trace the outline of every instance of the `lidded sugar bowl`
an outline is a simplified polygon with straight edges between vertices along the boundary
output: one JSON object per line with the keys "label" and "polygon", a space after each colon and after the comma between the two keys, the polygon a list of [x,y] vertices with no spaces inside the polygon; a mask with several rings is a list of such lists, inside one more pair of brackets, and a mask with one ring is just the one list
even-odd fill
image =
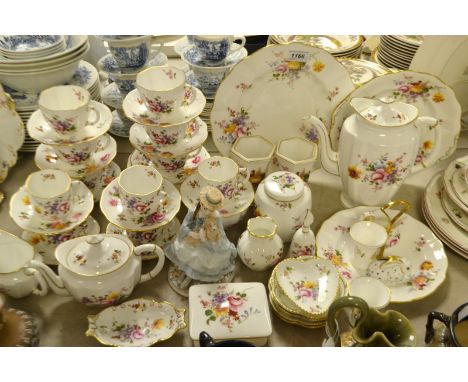
{"label": "lidded sugar bowl", "polygon": [[295,232],[302,224],[306,211],[311,210],[312,202],[312,197],[310,188],[299,176],[293,173],[285,171],[279,171],[271,174],[264,179],[259,185],[255,194],[256,214],[262,216],[268,216],[274,219],[278,226],[277,233],[284,242],[290,242]]}
{"label": "lidded sugar bowl", "polygon": [[[72,239],[61,244],[56,249],[55,256],[58,263],[58,276],[47,266],[40,262],[32,260],[31,264],[34,268],[38,269],[51,289],[57,294],[65,296],[71,295],[80,302],[89,306],[105,306],[112,305],[121,301],[129,296],[136,285],[154,278],[163,268],[165,256],[161,248],[153,244],[146,244],[135,247],[129,239],[121,235],[107,234],[90,235]],[[155,267],[147,273],[141,274],[142,255],[152,251],[159,258]]]}

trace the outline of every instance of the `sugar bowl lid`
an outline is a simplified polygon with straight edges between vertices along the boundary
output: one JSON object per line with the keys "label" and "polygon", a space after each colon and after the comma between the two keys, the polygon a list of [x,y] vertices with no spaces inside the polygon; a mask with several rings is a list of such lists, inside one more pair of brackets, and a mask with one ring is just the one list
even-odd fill
{"label": "sugar bowl lid", "polygon": [[303,195],[304,191],[304,182],[300,177],[293,173],[285,171],[279,171],[271,174],[265,178],[264,182],[264,186],[266,194],[273,199],[280,201],[291,201],[299,198]]}
{"label": "sugar bowl lid", "polygon": [[73,273],[85,276],[98,276],[110,273],[122,267],[129,259],[133,252],[133,245],[128,239],[120,235],[106,234],[99,234],[97,235],[90,235],[77,238],[64,242],[57,247],[55,254],[57,261],[63,266]]}

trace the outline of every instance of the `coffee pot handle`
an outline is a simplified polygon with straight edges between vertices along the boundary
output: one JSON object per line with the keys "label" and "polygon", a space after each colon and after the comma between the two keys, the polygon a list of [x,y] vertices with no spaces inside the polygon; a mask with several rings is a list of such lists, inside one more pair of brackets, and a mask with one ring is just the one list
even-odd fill
{"label": "coffee pot handle", "polygon": [[368,304],[363,299],[356,296],[346,296],[336,299],[331,305],[328,312],[327,318],[326,329],[329,336],[334,339],[335,346],[340,346],[340,337],[338,331],[338,326],[336,316],[343,308],[357,308],[360,312],[359,316],[354,326],[356,326],[365,321],[367,317],[369,310]]}
{"label": "coffee pot handle", "polygon": [[141,256],[141,254],[148,251],[153,252],[157,255],[158,259],[156,266],[153,269],[146,273],[141,275],[140,279],[138,283],[142,283],[150,280],[156,277],[161,271],[164,265],[165,261],[165,255],[163,251],[159,246],[152,244],[144,244],[135,248],[134,251],[137,256]]}
{"label": "coffee pot handle", "polygon": [[428,315],[426,326],[425,343],[428,344],[433,338],[435,333],[434,330],[433,324],[434,320],[436,320],[440,321],[448,328],[450,328],[451,317],[443,313],[434,311],[431,311]]}

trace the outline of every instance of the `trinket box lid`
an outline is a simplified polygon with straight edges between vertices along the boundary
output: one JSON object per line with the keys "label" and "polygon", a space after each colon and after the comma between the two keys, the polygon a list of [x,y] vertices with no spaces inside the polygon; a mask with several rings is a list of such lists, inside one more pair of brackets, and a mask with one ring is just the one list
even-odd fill
{"label": "trinket box lid", "polygon": [[278,171],[280,172],[275,172],[269,175],[264,181],[265,192],[269,197],[278,201],[291,201],[297,199],[303,195],[304,191],[304,183],[300,177],[293,173],[284,171]]}
{"label": "trinket box lid", "polygon": [[254,343],[263,345],[272,332],[271,319],[265,287],[262,283],[249,282],[244,283],[202,284],[192,286],[189,290],[189,309],[190,335],[193,341],[197,342],[201,331],[208,331],[214,340],[233,339],[244,339],[249,340],[258,339]]}

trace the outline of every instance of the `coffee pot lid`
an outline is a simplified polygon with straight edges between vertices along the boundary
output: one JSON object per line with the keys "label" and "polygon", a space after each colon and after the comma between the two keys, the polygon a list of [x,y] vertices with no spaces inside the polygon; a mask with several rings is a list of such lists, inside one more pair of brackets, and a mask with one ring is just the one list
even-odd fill
{"label": "coffee pot lid", "polygon": [[130,242],[123,237],[117,235],[105,234],[89,235],[70,240],[59,245],[56,250],[56,258],[58,262],[70,271],[74,273],[86,276],[98,276],[110,273],[122,267],[128,260],[133,252],[133,247]]}
{"label": "coffee pot lid", "polygon": [[264,181],[265,189],[266,194],[273,199],[280,201],[291,201],[299,198],[303,195],[304,191],[304,183],[302,179],[297,175],[293,173],[285,171],[278,171],[280,172],[275,172],[266,177]]}

